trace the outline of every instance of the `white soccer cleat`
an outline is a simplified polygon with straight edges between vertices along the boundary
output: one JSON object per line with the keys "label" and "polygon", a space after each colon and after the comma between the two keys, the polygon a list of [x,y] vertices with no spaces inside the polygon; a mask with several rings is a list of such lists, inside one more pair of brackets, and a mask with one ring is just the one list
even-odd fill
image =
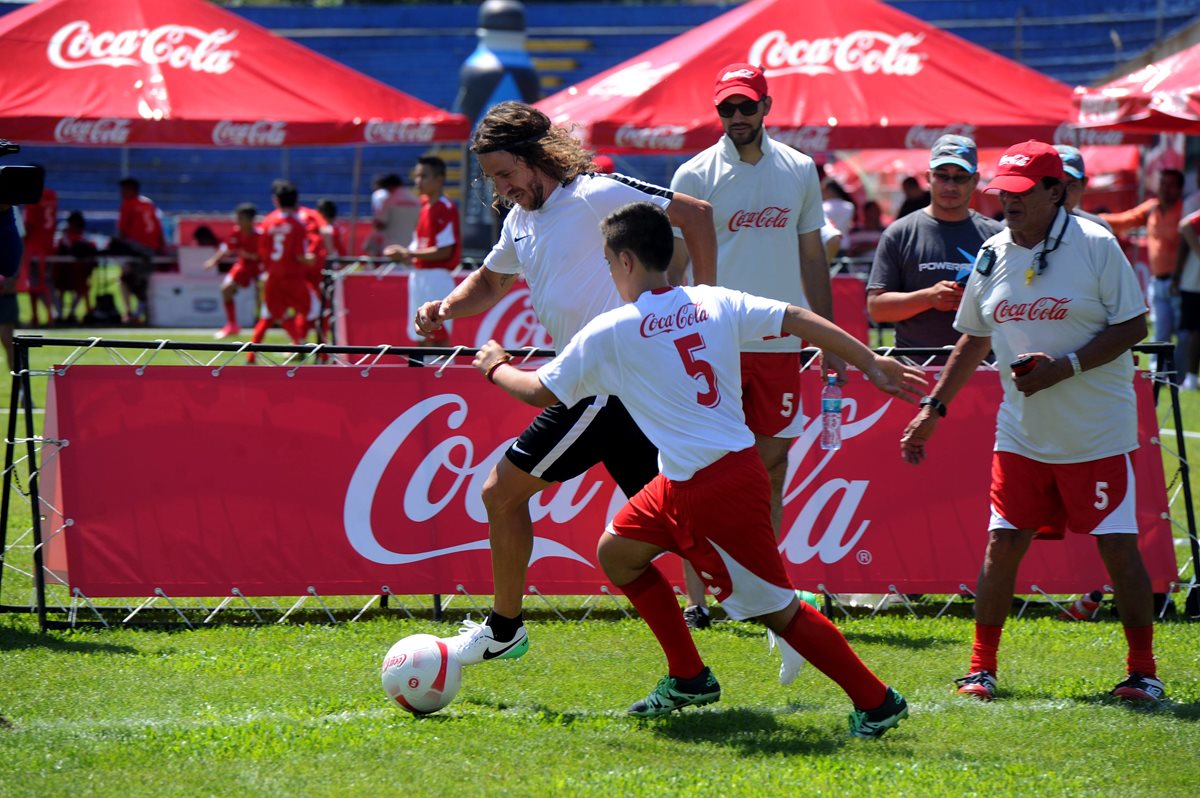
{"label": "white soccer cleat", "polygon": [[467,619],[455,637],[444,638],[462,665],[470,665],[494,659],[516,659],[528,652],[529,642],[527,631],[522,624],[510,641],[496,641],[490,627]]}
{"label": "white soccer cleat", "polygon": [[770,651],[778,646],[782,659],[779,674],[779,682],[785,686],[790,685],[795,679],[807,660],[781,637],[768,630],[767,632]]}

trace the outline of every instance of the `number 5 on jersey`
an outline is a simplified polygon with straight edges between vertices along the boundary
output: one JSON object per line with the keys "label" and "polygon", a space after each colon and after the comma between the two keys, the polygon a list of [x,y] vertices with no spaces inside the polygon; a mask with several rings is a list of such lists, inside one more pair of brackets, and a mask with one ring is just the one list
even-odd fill
{"label": "number 5 on jersey", "polygon": [[697,402],[704,407],[713,408],[719,404],[721,398],[718,389],[716,376],[710,363],[698,357],[697,353],[705,348],[704,340],[699,333],[693,333],[673,340],[688,375],[694,378],[704,378],[706,390],[697,394]]}

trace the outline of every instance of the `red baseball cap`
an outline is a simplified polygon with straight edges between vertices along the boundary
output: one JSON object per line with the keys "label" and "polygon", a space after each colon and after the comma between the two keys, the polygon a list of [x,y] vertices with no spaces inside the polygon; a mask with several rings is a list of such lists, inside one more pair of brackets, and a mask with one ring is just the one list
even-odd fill
{"label": "red baseball cap", "polygon": [[1065,182],[1062,158],[1052,145],[1036,140],[1031,140],[1010,147],[1000,159],[996,173],[984,191],[989,192],[999,192],[1022,193],[1031,189],[1043,178],[1051,177]]}
{"label": "red baseball cap", "polygon": [[767,83],[761,68],[744,62],[736,62],[726,66],[718,72],[714,92],[714,105],[719,104],[729,97],[736,95],[742,95],[759,102],[767,93]]}

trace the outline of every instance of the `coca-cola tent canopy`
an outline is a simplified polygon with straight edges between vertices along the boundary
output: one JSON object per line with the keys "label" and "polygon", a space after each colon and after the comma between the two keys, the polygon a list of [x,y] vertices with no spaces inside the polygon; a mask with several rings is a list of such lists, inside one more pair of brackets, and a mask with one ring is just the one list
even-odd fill
{"label": "coca-cola tent canopy", "polygon": [[[973,135],[981,146],[1007,146],[1027,138],[1077,143],[1068,121],[1074,118],[1070,87],[874,0],[755,0],[537,104],[557,123],[575,123],[587,144],[597,149],[618,152],[694,152],[711,145],[722,133],[713,105],[713,86],[721,65],[746,61],[764,68],[773,102],[766,124],[772,136],[807,152],[868,148],[928,148],[944,131]],[[1108,134],[1091,143],[1121,144],[1121,134]]]}
{"label": "coca-cola tent canopy", "polygon": [[1137,132],[1170,132],[1200,135],[1200,45],[1195,45],[1097,88],[1077,87],[1075,93],[1079,125]]}
{"label": "coca-cola tent canopy", "polygon": [[470,124],[463,116],[445,112],[276,35],[203,0],[46,0],[0,17],[0,49],[9,67],[0,71],[0,134],[23,143],[101,145],[167,145],[264,147],[348,144],[414,144],[467,138]]}

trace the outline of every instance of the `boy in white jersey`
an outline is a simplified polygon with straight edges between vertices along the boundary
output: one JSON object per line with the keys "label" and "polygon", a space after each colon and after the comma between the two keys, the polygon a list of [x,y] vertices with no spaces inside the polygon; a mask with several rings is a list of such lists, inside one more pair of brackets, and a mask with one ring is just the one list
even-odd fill
{"label": "boy in white jersey", "polygon": [[797,306],[712,286],[670,287],[667,272],[672,249],[671,224],[661,210],[647,203],[634,203],[608,216],[601,225],[613,281],[627,304],[604,313],[584,326],[557,358],[534,373],[508,366],[508,354],[493,340],[477,353],[474,365],[510,394],[534,406],[573,402],[594,392],[619,395],[642,430],[658,446],[661,473],[619,511],[598,545],[598,559],[611,581],[623,591],[661,643],[668,660],[668,676],[628,711],[639,718],[660,715],[685,706],[712,703],[720,698],[720,685],[699,656],[670,586],[653,560],[664,551],[674,551],[689,560],[732,618],[760,620],[847,692],[856,707],[849,720],[854,737],[878,737],[908,715],[906,702],[861,663],[837,628],[809,604],[798,601],[777,548],[770,516],[769,481],[741,407],[740,345],[783,332],[804,337],[859,366],[879,389],[913,402],[925,383],[921,370],[876,355],[834,325]]}
{"label": "boy in white jersey", "polygon": [[1110,692],[1119,698],[1137,701],[1160,699],[1164,693],[1154,658],[1151,584],[1138,548],[1131,456],[1138,447],[1133,360],[1128,350],[1146,336],[1146,304],[1136,277],[1115,239],[1098,225],[1065,212],[1063,160],[1051,145],[1032,140],[1008,149],[986,191],[999,192],[1008,228],[985,241],[969,279],[954,323],[961,336],[936,386],[902,436],[902,454],[909,463],[919,464],[939,419],[991,348],[998,363],[1014,365],[1000,372],[1004,395],[998,414],[992,473],[989,539],[976,591],[976,624],[970,671],[958,681],[958,692],[982,700],[992,700],[997,688],[997,653],[1020,562],[1035,537],[1060,538],[1066,529],[1093,536],[1112,582],[1128,646],[1127,677]]}
{"label": "boy in white jersey", "polygon": [[[423,337],[436,333],[446,320],[485,312],[499,302],[523,271],[530,288],[534,309],[558,349],[565,345],[580,328],[599,313],[622,304],[608,275],[597,221],[627,203],[645,199],[663,208],[688,241],[698,277],[710,279],[715,273],[716,248],[709,205],[687,196],[618,175],[592,175],[592,157],[565,128],[553,126],[544,113],[524,103],[504,102],[491,109],[477,127],[471,144],[483,174],[494,183],[495,204],[511,207],[502,227],[501,237],[483,264],[443,299],[423,304],[413,323]],[[526,572],[533,552],[533,533],[528,499],[554,482],[569,480],[601,461],[627,497],[635,494],[657,473],[655,451],[616,398],[593,395],[568,406],[552,405],[537,417],[493,469],[483,488],[483,501],[488,517],[495,592],[493,609],[483,626],[468,620],[454,646],[463,664],[522,656],[529,646],[521,611]]]}

